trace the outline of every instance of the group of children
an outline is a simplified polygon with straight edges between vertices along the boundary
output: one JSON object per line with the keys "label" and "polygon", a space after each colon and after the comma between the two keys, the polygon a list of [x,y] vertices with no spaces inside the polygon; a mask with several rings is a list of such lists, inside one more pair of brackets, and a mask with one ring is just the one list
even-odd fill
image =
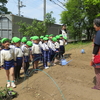
{"label": "group of children", "polygon": [[0,66],[5,69],[7,78],[7,87],[11,87],[10,86],[14,88],[16,87],[15,82],[15,80],[20,79],[21,79],[20,74],[21,67],[24,66],[24,74],[27,75],[29,74],[28,71],[30,61],[32,61],[34,71],[35,73],[38,68],[39,61],[43,62],[44,69],[45,69],[49,68],[48,63],[49,61],[50,65],[55,65],[54,63],[54,59],[58,56],[59,58],[63,57],[64,52],[65,54],[65,50],[64,46],[67,41],[67,37],[63,37],[62,34],[58,35],[57,34],[54,38],[53,34],[49,34],[51,35],[39,36],[34,36],[30,37],[30,42],[29,40],[28,42],[26,37],[24,37],[21,39],[17,37],[13,37],[12,40],[6,39],[8,38],[3,38],[1,41],[2,48],[1,46],[0,51]]}

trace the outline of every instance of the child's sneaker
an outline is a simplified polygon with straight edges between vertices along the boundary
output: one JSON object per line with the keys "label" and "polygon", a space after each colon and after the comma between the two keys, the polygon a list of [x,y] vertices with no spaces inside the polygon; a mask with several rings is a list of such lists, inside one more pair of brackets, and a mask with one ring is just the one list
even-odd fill
{"label": "child's sneaker", "polygon": [[45,69],[48,69],[50,67],[46,66]]}
{"label": "child's sneaker", "polygon": [[10,82],[7,82],[7,88],[11,87],[10,86]]}
{"label": "child's sneaker", "polygon": [[11,85],[14,89],[16,86],[14,82],[12,82]]}

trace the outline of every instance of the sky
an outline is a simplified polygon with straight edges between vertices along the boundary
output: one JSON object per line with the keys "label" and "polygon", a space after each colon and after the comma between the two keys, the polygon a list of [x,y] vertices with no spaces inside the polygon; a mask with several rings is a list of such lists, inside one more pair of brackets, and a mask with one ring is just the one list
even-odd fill
{"label": "sky", "polygon": [[[35,18],[39,20],[43,20],[43,1],[45,0],[20,0],[24,3],[22,4],[27,6],[22,8],[21,9],[21,15],[23,15],[25,17],[31,18]],[[64,12],[64,9],[59,6],[55,4],[49,0],[46,0],[46,13],[48,13],[52,11],[53,11],[52,17],[55,17],[56,19],[56,24],[60,24],[60,17],[61,19],[60,15],[63,10]],[[10,11],[15,15],[19,14],[18,13],[18,0],[8,0],[8,4],[7,2],[6,6],[8,9]],[[63,5],[59,2],[57,1],[65,2],[65,0],[51,0],[55,2],[56,2],[56,3],[61,5],[61,6]]]}

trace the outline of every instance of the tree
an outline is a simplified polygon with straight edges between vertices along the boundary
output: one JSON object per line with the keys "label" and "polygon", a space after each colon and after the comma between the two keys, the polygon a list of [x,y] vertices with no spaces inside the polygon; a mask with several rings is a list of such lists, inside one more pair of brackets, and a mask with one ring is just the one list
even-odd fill
{"label": "tree", "polygon": [[53,26],[51,25],[55,23],[55,19],[56,18],[52,17],[52,13],[54,12],[49,12],[51,13],[47,13],[45,18],[47,18],[43,21],[39,21],[36,19],[33,20],[32,24],[28,24],[24,22],[21,21],[17,23],[20,27],[19,30],[19,32],[23,34],[25,36],[29,36],[36,35],[40,36],[41,34],[44,35],[47,33],[48,29],[48,27]]}
{"label": "tree", "polygon": [[66,11],[63,11],[61,14],[61,23],[67,24],[68,25],[68,29],[70,32],[72,37],[76,38],[78,36],[79,39],[81,39],[82,33],[85,29],[86,31],[86,35],[87,33],[88,40],[90,40],[94,32],[93,24],[93,20],[98,16],[100,16],[100,0],[68,0],[68,2],[66,2],[65,7],[66,7]]}
{"label": "tree", "polygon": [[7,11],[9,10],[4,6],[6,5],[8,1],[6,0],[0,0],[0,14],[8,14],[11,13]]}
{"label": "tree", "polygon": [[89,41],[90,39],[91,41],[92,36],[94,32],[93,24],[93,20],[98,16],[100,16],[100,9],[99,11],[100,7],[100,0],[84,0],[84,4],[86,13],[86,18],[88,19],[84,22],[86,22],[86,27],[87,33],[86,33]]}
{"label": "tree", "polygon": [[47,30],[47,28],[44,24],[44,22],[39,21],[35,19],[34,19],[32,23],[33,24],[28,24],[24,22],[21,22],[23,21],[16,23],[20,26],[19,31],[19,32],[23,34],[25,36],[31,36],[36,35],[40,36],[41,34],[44,35],[46,34]]}
{"label": "tree", "polygon": [[82,3],[83,3],[82,0],[69,0],[65,5],[67,6],[65,6],[67,10],[62,12],[61,17],[61,23],[69,25],[68,26],[68,30],[69,30],[71,34],[70,35],[75,39],[76,38],[81,39],[82,34],[82,30],[84,29],[82,29],[84,18],[85,18],[84,13],[84,11]]}
{"label": "tree", "polygon": [[55,23],[56,21],[54,20],[56,20],[53,16],[52,18],[53,11],[51,11],[51,12],[46,14],[44,22],[47,27],[48,27]]}

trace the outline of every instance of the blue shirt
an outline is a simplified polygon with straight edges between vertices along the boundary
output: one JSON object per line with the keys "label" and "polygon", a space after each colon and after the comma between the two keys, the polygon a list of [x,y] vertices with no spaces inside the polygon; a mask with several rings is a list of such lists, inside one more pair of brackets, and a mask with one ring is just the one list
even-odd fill
{"label": "blue shirt", "polygon": [[96,45],[100,45],[100,30],[98,31],[97,31],[94,41],[94,42]]}

